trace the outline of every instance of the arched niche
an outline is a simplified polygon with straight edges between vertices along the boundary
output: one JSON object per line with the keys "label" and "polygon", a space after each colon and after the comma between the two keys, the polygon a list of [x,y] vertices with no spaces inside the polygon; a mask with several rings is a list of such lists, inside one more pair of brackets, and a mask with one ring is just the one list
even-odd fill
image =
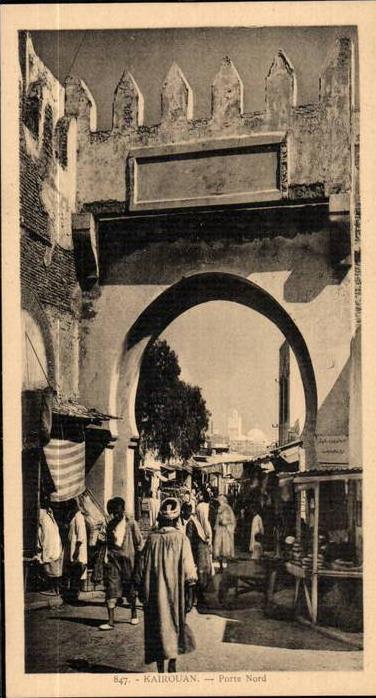
{"label": "arched niche", "polygon": [[29,288],[24,286],[22,289],[22,297],[21,304],[23,371],[23,390],[33,390],[47,387],[49,385],[55,388],[55,361],[52,337],[49,323],[46,315],[38,300]]}

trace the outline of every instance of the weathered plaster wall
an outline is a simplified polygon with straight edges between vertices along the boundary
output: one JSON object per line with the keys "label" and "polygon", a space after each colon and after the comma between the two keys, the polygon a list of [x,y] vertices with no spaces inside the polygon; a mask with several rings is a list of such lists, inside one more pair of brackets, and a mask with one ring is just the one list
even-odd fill
{"label": "weathered plaster wall", "polygon": [[[252,281],[267,291],[285,308],[300,330],[308,346],[317,380],[319,411],[318,429],[323,433],[348,433],[348,386],[341,376],[349,358],[351,334],[352,293],[351,273],[344,276],[335,272],[330,263],[328,230],[322,229],[312,233],[300,233],[291,239],[281,237],[257,239],[246,242],[231,242],[220,237],[212,242],[187,241],[184,237],[172,242],[151,243],[134,252],[119,258],[116,249],[112,260],[107,258],[107,277],[103,280],[100,293],[91,299],[87,298],[87,318],[83,324],[83,333],[80,380],[81,390],[89,401],[109,410],[110,383],[128,330],[145,308],[164,290],[185,276],[200,272],[217,271],[231,273]],[[335,387],[336,395],[330,397]]]}
{"label": "weathered plaster wall", "polygon": [[25,293],[34,298],[34,317],[39,324],[47,323],[54,357],[54,372],[53,381],[58,389],[66,396],[78,396],[78,376],[80,293],[76,272],[71,229],[71,213],[75,210],[76,194],[76,120],[64,117],[64,89],[35,53],[30,37],[25,33],[20,34],[20,213],[21,235],[21,277]]}
{"label": "weathered plaster wall", "polygon": [[[235,274],[250,279],[270,293],[284,307],[300,329],[308,345],[315,368],[319,395],[319,404],[323,403],[338,377],[349,356],[351,333],[351,288],[350,275],[339,281],[328,260],[329,237],[326,230],[314,235],[297,235],[292,241],[280,237],[235,244],[220,239],[212,244],[190,243],[182,239],[172,243],[151,243],[145,248],[118,260],[110,271],[110,280],[103,284],[99,297],[90,302],[92,318],[83,322],[81,384],[94,401],[103,408],[109,408],[103,402],[109,395],[101,386],[102,380],[108,382],[113,365],[119,353],[127,331],[146,306],[169,286],[190,274],[207,271],[221,271]],[[103,357],[103,349],[114,358],[107,367],[97,361],[95,346]],[[110,375],[105,379],[106,370]]]}

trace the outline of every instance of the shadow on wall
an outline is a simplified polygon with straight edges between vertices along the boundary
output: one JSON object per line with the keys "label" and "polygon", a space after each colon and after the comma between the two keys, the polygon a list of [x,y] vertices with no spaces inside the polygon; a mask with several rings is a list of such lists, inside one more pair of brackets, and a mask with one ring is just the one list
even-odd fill
{"label": "shadow on wall", "polygon": [[329,285],[340,284],[348,271],[344,269],[333,270],[331,266],[325,264],[323,258],[316,254],[312,254],[308,247],[306,254],[300,249],[295,259],[295,264],[289,276],[284,285],[284,301],[291,303],[308,303],[316,299],[325,288]]}
{"label": "shadow on wall", "polygon": [[302,211],[268,212],[269,217],[259,214],[245,217],[243,212],[233,211],[231,220],[226,216],[213,212],[210,220],[199,213],[162,221],[157,220],[127,221],[126,236],[124,224],[102,224],[100,239],[100,257],[103,261],[100,283],[104,285],[171,285],[184,276],[199,272],[220,271],[247,277],[254,273],[290,271],[284,287],[284,298],[287,302],[308,303],[317,297],[326,286],[340,284],[348,270],[339,268],[333,261],[332,237],[338,226],[328,220],[327,213],[319,208],[313,213],[303,215]]}
{"label": "shadow on wall", "polygon": [[349,431],[350,386],[350,379],[351,361],[348,359],[330,392],[328,394],[319,408],[317,418],[317,433],[328,435],[348,435]]}

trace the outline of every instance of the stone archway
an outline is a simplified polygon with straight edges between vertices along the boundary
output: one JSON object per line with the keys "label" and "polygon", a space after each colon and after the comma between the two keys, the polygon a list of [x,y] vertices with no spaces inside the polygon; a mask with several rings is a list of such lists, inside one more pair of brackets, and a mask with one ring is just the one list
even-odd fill
{"label": "stone archway", "polygon": [[299,329],[285,309],[266,291],[247,279],[233,274],[220,272],[204,272],[185,277],[161,293],[141,314],[126,335],[123,345],[122,353],[113,376],[110,398],[110,408],[113,414],[123,414],[123,420],[118,423],[118,441],[114,455],[114,490],[126,498],[128,511],[133,513],[134,499],[134,451],[137,445],[138,433],[135,415],[136,394],[143,355],[148,344],[154,341],[172,321],[184,312],[197,305],[216,300],[236,302],[259,312],[276,325],[285,337],[296,357],[302,380],[305,398],[306,416],[302,436],[309,463],[315,463],[314,437],[317,415],[317,393],[316,382],[312,363],[306,343]]}

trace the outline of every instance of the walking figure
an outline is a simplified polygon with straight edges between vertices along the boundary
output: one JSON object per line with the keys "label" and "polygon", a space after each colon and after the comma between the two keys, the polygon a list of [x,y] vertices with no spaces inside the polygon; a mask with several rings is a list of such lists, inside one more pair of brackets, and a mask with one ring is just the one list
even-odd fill
{"label": "walking figure", "polygon": [[180,505],[177,499],[170,497],[163,501],[158,517],[159,528],[149,534],[143,553],[143,564],[140,573],[142,581],[141,587],[143,596],[144,614],[145,664],[156,662],[159,674],[165,671],[165,660],[168,660],[168,672],[176,672],[176,661],[178,654],[189,652],[195,649],[193,636],[185,622],[186,614],[193,606],[193,588],[197,580],[197,576],[190,543],[184,532],[176,528],[180,515]]}
{"label": "walking figure", "polygon": [[137,554],[143,547],[143,538],[138,525],[136,521],[125,516],[125,501],[119,497],[115,497],[107,502],[107,511],[112,517],[107,527],[107,561],[104,566],[104,577],[108,615],[108,622],[100,626],[100,630],[106,631],[114,629],[115,606],[122,602],[123,596],[127,598],[131,608],[131,624],[136,626],[139,622],[136,606],[137,592],[134,575]]}

